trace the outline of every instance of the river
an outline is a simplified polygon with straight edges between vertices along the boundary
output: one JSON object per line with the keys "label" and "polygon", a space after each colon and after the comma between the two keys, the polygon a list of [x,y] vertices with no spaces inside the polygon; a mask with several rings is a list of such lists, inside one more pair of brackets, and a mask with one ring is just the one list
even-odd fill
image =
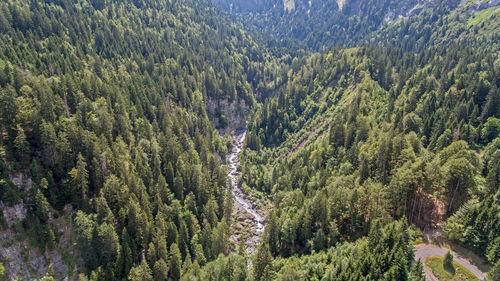
{"label": "river", "polygon": [[232,240],[239,240],[241,235],[244,235],[246,248],[248,254],[254,254],[259,243],[260,237],[264,231],[264,219],[257,209],[256,204],[251,201],[241,189],[238,181],[238,177],[240,173],[239,168],[239,154],[242,150],[246,135],[246,130],[239,130],[233,137],[233,145],[228,155],[228,171],[227,175],[231,183],[232,193],[234,197],[233,212],[233,216],[236,224],[240,224],[242,228],[239,232],[233,234]]}

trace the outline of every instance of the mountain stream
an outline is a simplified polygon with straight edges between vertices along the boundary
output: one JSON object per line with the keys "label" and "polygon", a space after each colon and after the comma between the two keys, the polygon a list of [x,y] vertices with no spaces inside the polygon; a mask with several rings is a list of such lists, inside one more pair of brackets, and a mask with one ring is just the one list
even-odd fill
{"label": "mountain stream", "polygon": [[248,198],[246,194],[242,191],[238,181],[238,177],[240,173],[239,166],[239,157],[238,155],[242,150],[246,134],[246,130],[239,130],[233,137],[233,146],[228,155],[228,171],[227,175],[230,181],[231,185],[232,194],[234,198],[233,211],[233,217],[235,220],[235,229],[230,238],[232,245],[237,244],[242,235],[244,237],[247,254],[251,255],[255,253],[261,236],[264,231],[264,218],[260,213],[255,203]]}

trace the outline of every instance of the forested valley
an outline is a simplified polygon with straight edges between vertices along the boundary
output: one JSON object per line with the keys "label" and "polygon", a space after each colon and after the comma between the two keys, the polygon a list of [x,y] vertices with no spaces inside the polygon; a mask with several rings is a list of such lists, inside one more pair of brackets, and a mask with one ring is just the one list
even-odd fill
{"label": "forested valley", "polygon": [[[486,280],[500,280],[500,2],[496,1],[396,1],[348,0],[344,1],[132,0],[4,0],[0,6],[0,280],[426,280],[424,260],[416,260],[415,249],[431,231],[442,233],[441,238],[473,253],[482,261]],[[256,234],[254,213],[263,217],[264,232]],[[241,218],[241,196],[252,212]]]}

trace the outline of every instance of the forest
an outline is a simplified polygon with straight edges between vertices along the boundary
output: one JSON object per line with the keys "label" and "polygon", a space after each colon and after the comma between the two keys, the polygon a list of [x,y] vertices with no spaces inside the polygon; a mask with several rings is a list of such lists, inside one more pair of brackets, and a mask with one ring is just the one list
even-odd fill
{"label": "forest", "polygon": [[[279,280],[425,280],[423,260],[415,260],[415,246],[426,230],[439,225],[446,239],[472,251],[488,263],[488,280],[500,280],[500,32],[500,7],[475,6],[456,0],[435,2],[351,0],[347,1],[293,1],[294,9],[285,9],[281,1],[137,0],[7,0],[0,3],[0,223],[0,280],[13,280]],[[265,229],[252,255],[246,251],[244,238],[236,244],[230,239],[240,218],[235,216],[235,202],[227,172],[234,132],[245,129],[246,139],[240,157],[238,184],[265,216]],[[249,108],[221,108],[232,103],[243,104]],[[388,15],[404,14],[403,18],[386,20]],[[18,251],[17,259],[8,254]],[[247,128],[234,126],[243,122]]]}

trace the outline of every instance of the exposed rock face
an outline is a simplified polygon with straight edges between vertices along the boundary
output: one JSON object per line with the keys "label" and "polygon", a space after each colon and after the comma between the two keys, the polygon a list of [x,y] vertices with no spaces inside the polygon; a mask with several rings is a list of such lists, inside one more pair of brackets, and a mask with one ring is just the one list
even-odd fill
{"label": "exposed rock face", "polygon": [[[27,236],[18,230],[22,223],[31,223],[24,221],[29,218],[26,203],[22,201],[15,205],[9,206],[0,201],[0,215],[2,215],[5,221],[4,228],[0,227],[0,258],[6,269],[6,280],[33,280],[42,278],[47,272],[50,266],[57,280],[78,280],[78,265],[83,263],[74,249],[73,232],[71,220],[72,220],[72,209],[70,204],[66,206],[62,215],[55,219],[49,214],[49,223],[58,238],[56,242],[53,250],[46,249],[42,251],[29,243]],[[9,175],[10,180],[17,188],[26,192],[32,188],[32,180],[21,173],[13,175]],[[30,233],[35,237],[39,233]]]}
{"label": "exposed rock face", "polygon": [[22,221],[26,218],[27,211],[22,203],[17,204],[11,207],[8,207],[3,204],[3,202],[0,202],[0,209],[4,212],[2,212],[5,219],[8,227],[10,228],[12,226],[17,222]]}
{"label": "exposed rock face", "polygon": [[338,7],[340,11],[342,11],[345,5],[347,0],[336,0],[337,2]]}
{"label": "exposed rock face", "polygon": [[295,4],[294,0],[283,0],[284,9],[285,11],[289,11],[289,12],[294,10],[295,8]]}
{"label": "exposed rock face", "polygon": [[29,191],[32,187],[32,182],[31,178],[27,177],[26,179],[22,173],[18,173],[18,174],[9,176],[11,181],[16,187],[20,189],[24,189],[25,191]]}
{"label": "exposed rock face", "polygon": [[465,7],[468,11],[474,12],[478,11],[492,7],[496,6],[500,6],[500,0],[486,0],[488,1],[481,0],[477,0],[473,3],[470,5],[468,5],[469,1],[465,0],[463,0],[460,5],[461,7]]}
{"label": "exposed rock face", "polygon": [[[65,209],[65,215],[60,217],[56,220],[49,221],[53,228],[60,236],[53,250],[46,249],[43,253],[37,248],[29,244],[27,238],[10,227],[0,232],[0,259],[2,260],[7,272],[7,280],[35,280],[43,277],[50,267],[57,280],[78,280],[77,265],[82,263],[73,249],[73,233],[71,221],[71,207],[69,204]],[[12,207],[8,207],[0,203],[5,219],[10,226],[20,222],[26,218],[26,210],[22,204],[17,204]],[[65,259],[59,250],[67,254]]]}
{"label": "exposed rock face", "polygon": [[218,100],[213,98],[207,97],[205,100],[206,109],[208,114],[214,125],[221,133],[230,133],[233,131],[241,130],[246,128],[246,119],[250,111],[250,108],[243,99],[237,99],[233,101],[225,100]]}

